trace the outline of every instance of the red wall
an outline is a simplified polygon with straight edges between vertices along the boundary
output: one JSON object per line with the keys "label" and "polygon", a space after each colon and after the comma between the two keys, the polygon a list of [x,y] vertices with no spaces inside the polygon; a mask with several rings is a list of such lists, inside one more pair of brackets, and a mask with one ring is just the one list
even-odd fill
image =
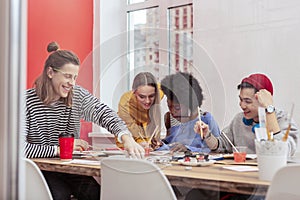
{"label": "red wall", "polygon": [[[61,49],[66,49],[74,51],[80,57],[81,65],[77,83],[92,92],[93,90],[92,85],[93,81],[92,74],[92,60],[91,55],[93,44],[93,0],[28,0],[28,50],[27,73],[27,88],[31,88],[35,80],[43,70],[43,66],[48,54],[46,49],[49,42],[54,41],[58,42]],[[88,140],[87,137],[87,132],[91,132],[91,124],[84,123],[81,132],[81,137]]]}

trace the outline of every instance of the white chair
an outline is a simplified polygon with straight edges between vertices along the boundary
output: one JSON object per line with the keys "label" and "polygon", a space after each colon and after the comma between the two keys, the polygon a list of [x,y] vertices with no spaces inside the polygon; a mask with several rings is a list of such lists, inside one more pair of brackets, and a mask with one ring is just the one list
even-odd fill
{"label": "white chair", "polygon": [[101,160],[101,200],[118,200],[122,199],[139,200],[143,199],[144,200],[162,199],[165,200],[176,200],[176,197],[169,182],[159,167],[149,161],[134,159],[115,157],[109,157]]}
{"label": "white chair", "polygon": [[38,167],[32,160],[28,159],[24,159],[25,161],[26,184],[26,188],[25,190],[26,194],[26,198],[24,199],[37,200],[51,200],[53,199],[50,191],[46,181],[43,175]]}
{"label": "white chair", "polygon": [[291,200],[299,200],[300,198],[300,190],[299,186],[300,180],[300,165],[298,164],[296,165],[289,165],[282,168],[275,174],[272,180],[266,196],[266,200],[280,200],[284,199]]}

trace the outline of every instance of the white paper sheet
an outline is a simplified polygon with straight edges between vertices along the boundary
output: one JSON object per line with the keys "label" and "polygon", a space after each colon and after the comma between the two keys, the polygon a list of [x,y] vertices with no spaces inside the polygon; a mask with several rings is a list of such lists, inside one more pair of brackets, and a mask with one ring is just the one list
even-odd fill
{"label": "white paper sheet", "polygon": [[240,172],[256,171],[258,171],[258,167],[254,166],[225,166],[222,168],[227,169]]}

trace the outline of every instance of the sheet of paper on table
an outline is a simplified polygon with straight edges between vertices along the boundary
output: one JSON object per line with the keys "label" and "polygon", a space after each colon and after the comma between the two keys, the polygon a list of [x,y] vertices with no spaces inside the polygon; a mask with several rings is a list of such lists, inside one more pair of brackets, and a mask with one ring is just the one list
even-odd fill
{"label": "sheet of paper on table", "polygon": [[72,163],[77,164],[92,165],[99,165],[100,167],[100,160],[92,160],[78,159],[74,159],[68,163]]}
{"label": "sheet of paper on table", "polygon": [[222,168],[227,169],[240,172],[256,171],[258,171],[258,167],[254,166],[225,166]]}

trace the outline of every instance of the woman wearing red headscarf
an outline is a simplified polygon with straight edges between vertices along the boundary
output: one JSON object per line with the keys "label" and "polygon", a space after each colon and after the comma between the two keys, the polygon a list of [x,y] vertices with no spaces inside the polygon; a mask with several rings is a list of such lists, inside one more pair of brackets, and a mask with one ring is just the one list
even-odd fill
{"label": "woman wearing red headscarf", "polygon": [[[235,146],[247,146],[247,153],[251,154],[255,152],[255,136],[254,131],[255,127],[259,127],[259,121],[258,108],[261,107],[265,108],[266,116],[266,124],[268,131],[273,133],[275,140],[277,137],[280,141],[282,139],[290,123],[291,123],[288,139],[289,153],[288,151],[289,157],[295,153],[297,144],[297,140],[299,133],[298,129],[294,121],[289,119],[286,112],[283,111],[274,106],[273,101],[273,87],[269,78],[263,74],[253,74],[248,77],[244,78],[237,87],[240,91],[239,97],[240,101],[239,104],[243,112],[237,114],[228,127],[226,127],[223,131],[230,140]],[[211,150],[214,150],[218,152],[233,152],[232,148],[228,141],[222,135],[219,137],[215,137],[207,131],[207,129],[204,124],[197,123],[195,126],[195,131],[200,133],[200,126],[204,133],[205,142],[207,143]]]}

